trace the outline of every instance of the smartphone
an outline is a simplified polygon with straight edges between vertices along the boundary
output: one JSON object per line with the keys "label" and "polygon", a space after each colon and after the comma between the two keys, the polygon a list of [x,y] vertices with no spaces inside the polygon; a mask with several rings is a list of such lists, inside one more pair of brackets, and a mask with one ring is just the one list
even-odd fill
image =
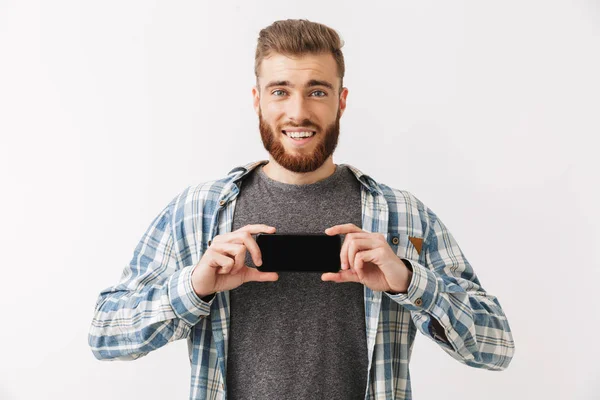
{"label": "smartphone", "polygon": [[263,272],[338,272],[341,268],[340,254],[341,250],[341,235],[313,234],[271,234],[257,233],[256,240],[261,252],[263,264],[257,268]]}

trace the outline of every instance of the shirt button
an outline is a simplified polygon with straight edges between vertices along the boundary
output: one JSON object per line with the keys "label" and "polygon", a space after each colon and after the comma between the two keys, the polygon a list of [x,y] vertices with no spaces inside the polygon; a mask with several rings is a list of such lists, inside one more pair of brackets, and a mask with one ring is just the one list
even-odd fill
{"label": "shirt button", "polygon": [[400,242],[399,241],[398,237],[393,237],[392,239],[392,243],[395,245],[396,245]]}
{"label": "shirt button", "polygon": [[225,200],[221,200],[219,203],[220,206],[222,206],[226,204],[226,201]]}
{"label": "shirt button", "polygon": [[210,246],[212,242],[210,239],[208,242],[208,246]]}
{"label": "shirt button", "polygon": [[421,298],[417,298],[415,301],[415,305],[420,307],[421,305],[422,307],[423,302]]}

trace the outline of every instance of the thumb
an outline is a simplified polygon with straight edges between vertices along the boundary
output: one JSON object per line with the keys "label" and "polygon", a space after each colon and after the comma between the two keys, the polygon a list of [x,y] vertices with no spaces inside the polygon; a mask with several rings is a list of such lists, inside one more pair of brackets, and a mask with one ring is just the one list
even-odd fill
{"label": "thumb", "polygon": [[277,281],[279,277],[276,272],[261,272],[256,268],[251,268],[245,267],[246,271],[244,278],[244,283],[252,281],[262,282],[273,281]]}
{"label": "thumb", "polygon": [[359,282],[360,284],[360,279],[354,270],[341,270],[337,273],[324,273],[321,278],[323,281],[342,282]]}

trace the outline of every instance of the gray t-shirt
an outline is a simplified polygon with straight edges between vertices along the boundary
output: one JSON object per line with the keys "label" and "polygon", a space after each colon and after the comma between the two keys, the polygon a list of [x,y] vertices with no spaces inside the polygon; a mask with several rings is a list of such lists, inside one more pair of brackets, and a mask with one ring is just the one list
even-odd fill
{"label": "gray t-shirt", "polygon": [[[366,341],[364,299],[364,285],[354,282],[344,283],[322,282],[321,273],[281,272],[277,282],[250,282],[230,291],[230,325],[228,349],[226,387],[228,399],[344,399],[363,399],[365,394],[368,362]],[[270,179],[260,166],[244,178],[234,212],[233,231],[249,224],[265,224],[277,227],[277,233],[322,233],[331,226],[350,222],[362,228],[360,184],[348,168],[337,166],[334,174],[316,183],[303,185],[286,184]],[[246,253],[246,266],[255,267],[249,252]]]}

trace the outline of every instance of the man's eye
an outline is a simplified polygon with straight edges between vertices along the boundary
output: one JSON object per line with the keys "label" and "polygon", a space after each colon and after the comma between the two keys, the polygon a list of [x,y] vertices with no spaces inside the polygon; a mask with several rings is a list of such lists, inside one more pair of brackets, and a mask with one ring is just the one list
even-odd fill
{"label": "man's eye", "polygon": [[[316,97],[324,97],[327,95],[326,92],[325,92],[321,90],[316,90],[311,93],[311,96],[317,93]],[[285,94],[286,92],[283,90],[279,89],[272,91],[272,95],[274,95],[277,97],[279,97]]]}

